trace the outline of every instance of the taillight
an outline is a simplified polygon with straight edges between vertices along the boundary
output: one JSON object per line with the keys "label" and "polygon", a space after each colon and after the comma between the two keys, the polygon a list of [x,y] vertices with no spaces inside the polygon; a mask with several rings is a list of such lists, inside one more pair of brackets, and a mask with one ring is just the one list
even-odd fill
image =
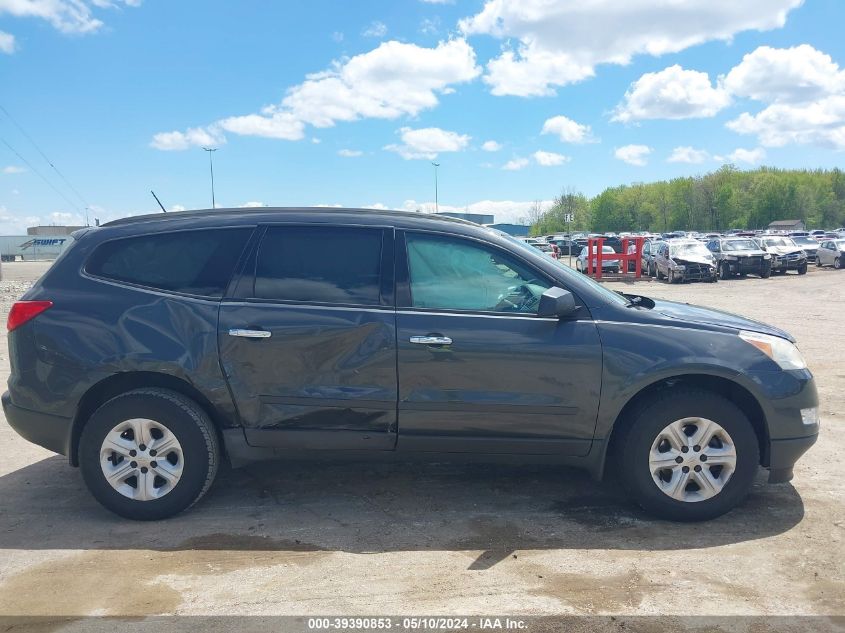
{"label": "taillight", "polygon": [[53,306],[53,301],[17,301],[12,307],[9,313],[7,321],[7,330],[12,331],[29,321],[49,308]]}

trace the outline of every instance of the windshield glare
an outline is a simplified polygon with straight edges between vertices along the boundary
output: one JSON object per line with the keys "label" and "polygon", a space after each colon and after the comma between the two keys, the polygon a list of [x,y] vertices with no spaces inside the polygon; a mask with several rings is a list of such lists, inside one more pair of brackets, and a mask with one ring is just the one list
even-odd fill
{"label": "windshield glare", "polygon": [[766,246],[775,247],[783,246],[784,247],[790,247],[796,245],[791,239],[780,237],[774,238],[765,238],[763,242]]}
{"label": "windshield glare", "polygon": [[747,239],[736,239],[723,242],[722,245],[722,250],[726,251],[760,250],[754,241]]}
{"label": "windshield glare", "polygon": [[[601,284],[591,279],[587,275],[582,275],[571,268],[561,260],[557,260],[549,258],[549,261],[560,267],[565,275],[570,277],[578,283],[585,283],[608,300],[621,305],[627,305],[631,302],[620,294],[608,289]],[[516,245],[523,251],[537,253],[535,248],[503,232],[491,228],[492,232],[508,240],[509,243]]]}
{"label": "windshield glare", "polygon": [[793,240],[796,244],[803,245],[813,245],[817,246],[818,242],[812,238],[806,237],[799,237],[801,236],[793,238]]}
{"label": "windshield glare", "polygon": [[670,245],[670,253],[672,257],[696,256],[709,257],[710,253],[704,244],[698,242],[693,243],[675,244]]}

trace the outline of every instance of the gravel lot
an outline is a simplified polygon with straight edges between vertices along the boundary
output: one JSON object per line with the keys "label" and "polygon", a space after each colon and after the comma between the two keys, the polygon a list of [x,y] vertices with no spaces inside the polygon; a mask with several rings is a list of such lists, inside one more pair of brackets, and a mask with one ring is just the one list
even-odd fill
{"label": "gravel lot", "polygon": [[[86,493],[78,470],[67,467],[66,460],[21,440],[2,420],[0,435],[0,615],[293,614],[699,614],[704,615],[845,614],[845,467],[841,458],[845,451],[845,383],[844,272],[812,269],[808,275],[672,286],[662,283],[610,284],[617,289],[726,309],[779,326],[793,332],[819,381],[823,424],[820,441],[798,465],[793,483],[770,486],[759,482],[745,506],[714,522],[684,526],[651,520],[620,497],[613,483],[597,484],[580,472],[561,468],[433,465],[298,465],[270,463],[224,473],[204,502],[184,515],[158,524],[131,523],[107,513]],[[46,263],[3,264],[0,316],[46,267]],[[0,346],[0,376],[4,383],[9,370],[5,336]]]}

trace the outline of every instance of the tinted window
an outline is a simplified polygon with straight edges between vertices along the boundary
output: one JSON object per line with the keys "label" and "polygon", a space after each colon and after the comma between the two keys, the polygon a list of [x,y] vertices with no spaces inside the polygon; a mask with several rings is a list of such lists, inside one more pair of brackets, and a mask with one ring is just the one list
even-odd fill
{"label": "tinted window", "polygon": [[245,243],[253,229],[249,228],[170,232],[119,239],[104,243],[97,248],[86,266],[86,271],[97,276],[163,290],[213,297],[222,297]]}
{"label": "tinted window", "polygon": [[537,313],[540,295],[551,285],[529,268],[498,251],[470,241],[422,235],[407,234],[407,249],[412,303],[413,307],[500,312]]}
{"label": "tinted window", "polygon": [[255,283],[255,297],[266,299],[363,305],[379,305],[380,269],[382,246],[382,230],[352,227],[280,226],[268,228],[259,249]]}

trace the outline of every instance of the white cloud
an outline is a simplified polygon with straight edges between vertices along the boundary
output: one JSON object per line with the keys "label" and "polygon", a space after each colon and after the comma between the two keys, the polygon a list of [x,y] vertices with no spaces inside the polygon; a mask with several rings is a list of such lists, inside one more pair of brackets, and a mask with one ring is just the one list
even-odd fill
{"label": "white cloud", "polygon": [[509,161],[503,165],[502,169],[509,171],[518,171],[523,169],[528,166],[530,161],[526,158],[518,157]]}
{"label": "white cloud", "polygon": [[342,32],[336,31],[332,33],[331,38],[334,42],[339,43],[343,41],[344,39],[344,33]]}
{"label": "white cloud", "polygon": [[427,18],[423,19],[420,25],[419,30],[422,34],[427,35],[434,35],[438,33],[440,29],[441,25],[441,21],[438,15],[433,18]]}
{"label": "white cloud", "polygon": [[234,134],[295,141],[304,138],[304,124],[289,112],[279,111],[272,108],[266,108],[263,115],[255,114],[225,118],[219,121],[218,125],[223,129]]}
{"label": "white cloud", "polygon": [[710,154],[706,150],[694,148],[690,146],[680,146],[674,148],[666,162],[677,163],[700,164],[710,159]]}
{"label": "white cloud", "polygon": [[230,133],[290,140],[303,139],[305,124],[322,128],[363,118],[394,119],[404,116],[414,116],[439,104],[438,96],[453,91],[452,85],[473,80],[482,71],[476,66],[474,50],[463,39],[454,39],[430,48],[394,41],[384,42],[371,51],[335,63],[327,70],[307,76],[305,81],[289,89],[281,103],[264,107],[257,113],[225,118],[216,124]]}
{"label": "white cloud", "polygon": [[238,206],[241,208],[255,208],[267,206],[262,202],[258,201],[248,201]]}
{"label": "white cloud", "polygon": [[365,37],[370,37],[379,38],[383,37],[387,34],[388,30],[387,26],[383,22],[375,20],[367,28],[362,31],[362,35]]}
{"label": "white cloud", "polygon": [[389,208],[388,206],[382,203],[378,202],[373,204],[363,206],[362,208],[366,209],[381,210],[388,210]]}
{"label": "white cloud", "polygon": [[720,86],[713,86],[707,73],[684,69],[677,64],[660,71],[644,74],[630,86],[624,97],[624,102],[618,105],[614,112],[613,121],[627,122],[648,119],[681,119],[705,117],[712,117],[730,103],[730,96],[726,90]]}
{"label": "white cloud", "polygon": [[7,54],[13,54],[16,49],[16,41],[14,35],[0,30],[0,52]]}
{"label": "white cloud", "polygon": [[570,157],[557,153],[542,151],[537,151],[532,155],[537,164],[541,166],[559,166],[571,160]]}
{"label": "white cloud", "polygon": [[396,152],[405,159],[424,159],[433,160],[439,153],[460,151],[466,147],[471,139],[470,136],[434,127],[415,129],[404,127],[398,130],[403,144],[391,144],[384,147],[385,150]]}
{"label": "white cloud", "polygon": [[61,32],[69,34],[81,34],[92,33],[98,30],[103,26],[103,22],[94,15],[94,9],[111,8],[125,6],[135,7],[140,5],[140,0],[0,0],[0,16],[6,14],[14,17],[42,19]]}
{"label": "white cloud", "polygon": [[[486,214],[493,214],[496,222],[520,222],[526,219],[529,211],[535,203],[534,201],[492,200],[483,200],[464,205],[439,204],[439,212],[460,212]],[[402,210],[413,212],[419,211],[429,213],[435,213],[435,201],[421,202],[413,200],[406,200],[402,206]],[[541,210],[548,210],[554,204],[554,200],[540,200]]]}
{"label": "white cloud", "polygon": [[801,5],[803,0],[609,0],[581,0],[577,2],[556,2],[548,0],[487,0],[480,13],[460,21],[459,26],[465,35],[486,34],[497,38],[517,41],[515,48],[508,43],[500,55],[489,62],[484,79],[495,95],[538,96],[555,94],[555,88],[593,76],[596,65],[604,63],[627,64],[637,54],[661,55],[676,52],[712,40],[729,41],[735,34],[749,30],[767,30],[784,26],[789,11]]}
{"label": "white cloud", "polygon": [[189,128],[184,132],[174,131],[155,134],[150,144],[154,148],[165,151],[176,151],[185,150],[194,147],[213,146],[217,146],[225,143],[225,139],[218,129],[214,127],[206,128]]}
{"label": "white cloud", "polygon": [[181,212],[186,210],[185,206],[180,204],[176,204],[171,206],[170,211],[173,212]]}
{"label": "white cloud", "polygon": [[810,144],[841,151],[845,149],[845,94],[823,98],[815,102],[800,104],[777,103],[769,106],[757,114],[743,113],[735,119],[727,123],[728,128],[740,134],[755,135],[762,146],[769,147],[778,147],[790,144]]}
{"label": "white cloud", "polygon": [[337,154],[342,157],[359,157],[363,155],[363,152],[359,150],[355,150],[349,149],[344,148],[339,150]]}
{"label": "white cloud", "polygon": [[763,45],[745,56],[742,61],[727,74],[724,81],[726,87],[735,95],[769,103],[783,102],[792,103],[805,102],[845,92],[845,73],[831,57],[807,44],[780,50]]}
{"label": "white cloud", "polygon": [[2,168],[2,173],[7,175],[11,175],[24,173],[27,171],[25,168],[15,165],[9,165]]}
{"label": "white cloud", "polygon": [[578,144],[594,142],[590,125],[580,124],[565,116],[560,115],[547,119],[544,123],[541,134],[553,134],[558,136],[562,142]]}
{"label": "white cloud", "polygon": [[502,150],[502,145],[494,140],[489,140],[484,142],[481,146],[481,150],[488,152],[496,152]]}
{"label": "white cloud", "polygon": [[618,159],[635,166],[645,166],[647,163],[647,157],[651,154],[652,149],[645,145],[640,145],[633,144],[620,147],[615,149],[614,156]]}
{"label": "white cloud", "polygon": [[738,148],[728,156],[729,162],[738,163],[746,163],[752,165],[758,164],[764,160],[766,156],[766,151],[762,148],[748,149]]}
{"label": "white cloud", "polygon": [[766,147],[778,147],[790,144],[807,144],[841,151],[845,149],[845,71],[827,55],[808,45],[802,45],[787,49],[759,48],[745,56],[741,62],[726,75],[725,84],[738,95],[767,103],[767,107],[755,114],[744,112],[726,124],[728,128],[740,134],[756,136],[758,143]]}

